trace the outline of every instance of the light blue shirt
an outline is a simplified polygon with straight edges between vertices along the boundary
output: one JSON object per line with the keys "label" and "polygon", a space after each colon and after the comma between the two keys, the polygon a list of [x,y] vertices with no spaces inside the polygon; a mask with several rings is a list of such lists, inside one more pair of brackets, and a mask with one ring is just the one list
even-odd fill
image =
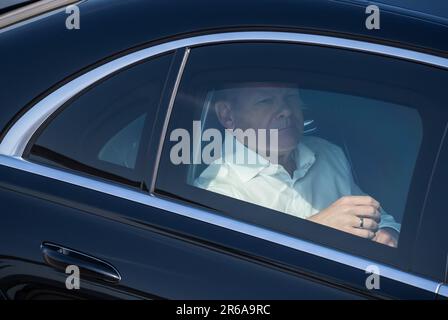
{"label": "light blue shirt", "polygon": [[[211,163],[195,181],[195,186],[240,200],[248,202],[301,218],[307,218],[321,211],[343,196],[350,195],[365,195],[354,181],[349,163],[343,151],[337,146],[321,138],[309,136],[304,136],[295,151],[296,168],[292,177],[282,166],[271,162],[247,148],[227,133],[225,139],[234,139],[234,145],[233,152],[226,153],[220,158]],[[381,217],[380,228],[388,227],[400,232],[400,224],[396,222],[392,216],[381,210]],[[257,158],[256,164],[244,164],[244,161],[237,161],[245,155],[246,159]]]}

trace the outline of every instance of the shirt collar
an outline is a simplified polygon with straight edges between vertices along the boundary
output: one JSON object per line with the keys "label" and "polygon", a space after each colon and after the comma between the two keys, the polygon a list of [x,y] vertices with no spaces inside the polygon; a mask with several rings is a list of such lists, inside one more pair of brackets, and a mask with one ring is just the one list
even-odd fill
{"label": "shirt collar", "polygon": [[293,180],[295,181],[304,177],[315,162],[316,160],[316,155],[302,140],[298,145],[295,151],[296,166],[297,167],[293,174]]}
{"label": "shirt collar", "polygon": [[[225,147],[223,159],[226,164],[233,169],[233,170],[243,182],[248,182],[256,176],[262,171],[267,168],[274,165],[268,160],[245,146],[232,135],[226,131],[225,134]],[[314,163],[316,159],[315,153],[306,145],[301,141],[294,152],[297,168],[294,172],[293,177],[294,181],[303,177],[309,170]]]}

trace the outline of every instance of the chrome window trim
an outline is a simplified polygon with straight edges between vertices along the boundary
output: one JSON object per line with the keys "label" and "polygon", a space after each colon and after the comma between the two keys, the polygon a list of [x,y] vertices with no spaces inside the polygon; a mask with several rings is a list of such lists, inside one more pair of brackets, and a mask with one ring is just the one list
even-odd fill
{"label": "chrome window trim", "polygon": [[166,116],[165,117],[162,129],[162,132],[158,147],[156,156],[154,169],[153,174],[153,178],[151,182],[149,193],[153,194],[154,193],[157,174],[158,169],[164,142],[167,130],[169,123],[169,121],[177,93],[180,83],[190,52],[190,48],[186,48],[176,79],[173,90],[171,94]]}
{"label": "chrome window trim", "polygon": [[380,272],[380,276],[424,290],[435,293],[440,289],[440,283],[432,280],[402,271],[392,267],[334,249],[330,248],[261,227],[240,221],[205,210],[171,201],[128,188],[87,177],[78,175],[61,170],[30,162],[20,157],[13,157],[0,155],[0,165],[35,174],[117,197],[187,217],[254,237],[326,259],[364,271],[371,265],[377,266]]}
{"label": "chrome window trim", "polygon": [[16,9],[6,13],[0,16],[0,29],[7,28],[16,24],[20,24],[22,22],[31,22],[27,21],[33,18],[42,16],[49,12],[57,10],[59,12],[74,4],[79,5],[81,1],[77,0],[43,0],[31,3],[27,5],[22,6]]}
{"label": "chrome window trim", "polygon": [[[340,251],[302,240],[260,227],[228,218],[211,212],[170,201],[112,184],[74,174],[60,170],[29,162],[22,158],[26,146],[34,133],[45,121],[50,115],[71,98],[89,86],[112,73],[144,59],[180,48],[187,48],[183,63],[184,67],[188,56],[188,49],[198,45],[231,42],[236,41],[271,41],[309,44],[354,50],[398,58],[448,69],[448,59],[434,55],[373,43],[327,36],[284,32],[237,32],[221,33],[199,36],[168,42],[134,52],[100,66],[82,75],[59,88],[38,102],[13,124],[0,144],[0,165],[6,166],[47,177],[75,185],[171,212],[255,237],[301,251],[305,252],[365,271],[368,266],[374,264],[380,268],[382,276],[435,293],[439,288],[440,283]],[[161,144],[165,138],[169,117],[164,122]],[[168,116],[172,109],[176,91],[175,89],[170,100]],[[156,172],[160,159],[161,147],[160,143],[156,161]],[[177,87],[180,81],[181,72],[176,80]]]}
{"label": "chrome window trim", "polygon": [[164,43],[137,51],[108,62],[82,75],[59,88],[38,102],[14,123],[0,143],[0,154],[15,156],[22,156],[26,146],[33,134],[53,112],[78,93],[108,75],[144,59],[176,49],[206,44],[221,43],[236,41],[271,41],[310,44],[347,49],[383,55],[431,65],[448,69],[448,59],[442,57],[395,47],[355,40],[319,35],[314,35],[299,33],[263,31],[234,32],[221,33],[191,37]]}
{"label": "chrome window trim", "polygon": [[448,298],[448,285],[446,284],[440,284],[440,285],[437,289],[436,293],[440,296],[447,298]]}

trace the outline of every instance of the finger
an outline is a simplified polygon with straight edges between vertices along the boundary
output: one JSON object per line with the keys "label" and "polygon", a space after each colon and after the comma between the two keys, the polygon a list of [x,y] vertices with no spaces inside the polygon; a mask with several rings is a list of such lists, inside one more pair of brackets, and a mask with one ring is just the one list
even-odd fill
{"label": "finger", "polygon": [[353,234],[364,238],[371,239],[375,236],[375,233],[370,230],[364,229],[355,228],[351,228],[351,229],[349,232]]}
{"label": "finger", "polygon": [[397,246],[397,242],[395,241],[390,241],[387,245],[391,247],[396,248]]}
{"label": "finger", "polygon": [[386,235],[380,235],[375,237],[371,240],[373,240],[376,242],[392,247],[397,247],[397,244],[395,240],[390,237]]}
{"label": "finger", "polygon": [[354,210],[356,216],[360,217],[367,218],[374,220],[379,223],[381,219],[381,215],[380,213],[375,207],[371,206],[355,206],[351,209]]}
{"label": "finger", "polygon": [[377,209],[379,209],[380,205],[380,203],[372,197],[368,196],[344,196],[337,201],[339,201],[343,204],[354,205],[373,206]]}
{"label": "finger", "polygon": [[367,218],[363,218],[362,227],[361,224],[361,218],[357,217],[354,217],[352,227],[363,229],[371,230],[371,231],[375,232],[378,230],[379,224],[373,219]]}

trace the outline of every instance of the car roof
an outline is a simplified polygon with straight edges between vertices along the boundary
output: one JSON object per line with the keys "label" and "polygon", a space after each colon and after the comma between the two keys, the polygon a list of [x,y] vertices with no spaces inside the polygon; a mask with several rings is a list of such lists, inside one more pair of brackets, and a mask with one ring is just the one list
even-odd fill
{"label": "car roof", "polygon": [[429,20],[438,20],[442,21],[448,19],[448,1],[444,0],[428,0],[424,1],[408,0],[332,0],[335,1],[344,2],[348,3],[359,4],[366,6],[372,4],[378,5],[383,8],[387,8],[398,13],[399,12],[406,15],[420,17],[425,18]]}
{"label": "car roof", "polygon": [[80,30],[68,30],[65,26],[65,21],[68,16],[64,8],[58,9],[5,28],[0,29],[0,44],[5,50],[0,50],[0,68],[2,72],[0,79],[0,100],[3,104],[0,119],[0,131],[26,105],[45,94],[48,88],[58,85],[62,80],[71,78],[83,71],[86,66],[91,66],[111,58],[117,53],[153,43],[160,43],[170,39],[208,33],[241,30],[282,30],[330,35],[389,44],[444,56],[448,56],[448,21],[439,17],[377,2],[381,10],[381,30],[368,30],[365,26],[366,12],[366,2],[349,0],[228,0],[224,1],[194,0],[187,1],[145,0],[90,0],[79,2],[80,16]]}

